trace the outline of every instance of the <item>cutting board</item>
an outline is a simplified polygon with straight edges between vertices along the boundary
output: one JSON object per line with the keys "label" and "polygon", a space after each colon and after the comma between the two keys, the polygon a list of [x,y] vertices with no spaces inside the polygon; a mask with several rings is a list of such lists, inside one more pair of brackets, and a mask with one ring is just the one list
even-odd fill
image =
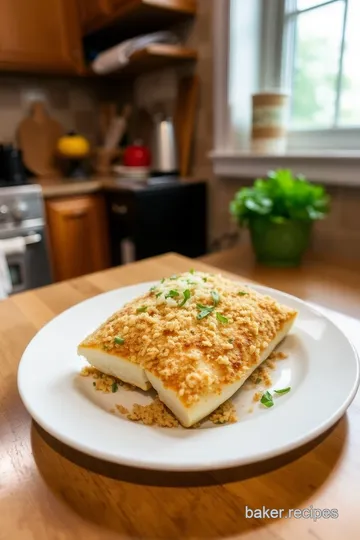
{"label": "cutting board", "polygon": [[200,80],[197,75],[182,78],[179,82],[177,101],[175,111],[175,125],[179,150],[180,176],[185,177],[190,174],[191,157],[193,138],[195,126],[196,114],[198,107],[198,101]]}
{"label": "cutting board", "polygon": [[18,143],[23,153],[23,160],[27,168],[38,177],[48,177],[61,175],[61,171],[56,165],[56,148],[58,139],[64,134],[64,130],[60,123],[50,117],[43,102],[36,102],[32,104],[29,116],[21,122],[18,128]]}

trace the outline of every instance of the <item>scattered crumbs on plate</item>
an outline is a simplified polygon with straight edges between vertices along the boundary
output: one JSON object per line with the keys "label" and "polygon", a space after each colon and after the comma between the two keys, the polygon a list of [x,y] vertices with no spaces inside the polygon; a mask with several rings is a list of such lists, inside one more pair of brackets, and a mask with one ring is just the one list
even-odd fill
{"label": "scattered crumbs on plate", "polygon": [[119,412],[121,414],[125,415],[129,414],[129,410],[127,408],[120,404],[118,404],[117,403],[116,408]]}
{"label": "scattered crumbs on plate", "polygon": [[253,401],[255,402],[259,402],[261,398],[262,394],[262,392],[256,392],[253,397]]}
{"label": "scattered crumbs on plate", "polygon": [[266,367],[267,367],[273,370],[276,366],[276,362],[272,359],[267,359],[265,362]]}
{"label": "scattered crumbs on plate", "polygon": [[234,405],[229,399],[221,405],[209,416],[209,420],[215,424],[234,423],[238,421],[237,413]]}
{"label": "scattered crumbs on plate", "polygon": [[145,425],[155,425],[159,427],[165,427],[170,428],[179,426],[179,422],[166,406],[162,403],[157,396],[152,403],[143,406],[138,404],[134,404],[132,411],[127,414],[127,418],[130,420],[143,423]]}

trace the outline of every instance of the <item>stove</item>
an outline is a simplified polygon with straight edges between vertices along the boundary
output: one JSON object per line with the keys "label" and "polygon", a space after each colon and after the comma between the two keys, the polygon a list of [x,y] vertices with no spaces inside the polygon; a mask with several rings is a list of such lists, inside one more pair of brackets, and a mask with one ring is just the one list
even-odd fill
{"label": "stove", "polygon": [[52,283],[45,230],[45,214],[41,187],[35,184],[27,184],[8,187],[0,187],[0,248],[5,254],[10,273],[11,283],[11,293],[19,292]]}

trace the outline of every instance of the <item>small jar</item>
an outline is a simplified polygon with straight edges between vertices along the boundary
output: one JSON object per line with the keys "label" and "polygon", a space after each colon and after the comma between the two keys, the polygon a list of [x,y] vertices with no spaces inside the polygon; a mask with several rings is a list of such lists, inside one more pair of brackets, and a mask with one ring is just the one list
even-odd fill
{"label": "small jar", "polygon": [[252,134],[251,149],[253,153],[269,155],[285,153],[287,142],[287,124],[289,95],[282,93],[275,93],[265,92],[252,95]]}

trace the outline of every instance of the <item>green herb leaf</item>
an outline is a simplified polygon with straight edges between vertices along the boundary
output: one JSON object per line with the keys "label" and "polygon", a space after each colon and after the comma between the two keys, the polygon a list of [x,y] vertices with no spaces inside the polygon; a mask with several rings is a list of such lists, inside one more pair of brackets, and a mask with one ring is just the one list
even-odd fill
{"label": "green herb leaf", "polygon": [[244,296],[249,294],[248,293],[243,291],[239,291],[237,294],[240,296]]}
{"label": "green herb leaf", "polygon": [[156,298],[159,298],[161,296],[162,292],[160,292],[156,294]]}
{"label": "green herb leaf", "polygon": [[145,305],[143,306],[142,306],[138,308],[137,307],[136,313],[143,313],[147,311],[147,306]]}
{"label": "green herb leaf", "polygon": [[116,336],[114,339],[114,341],[115,343],[120,345],[124,344],[125,341],[124,338],[120,337],[121,336]]}
{"label": "green herb leaf", "polygon": [[269,391],[266,391],[261,398],[260,402],[266,407],[269,408],[273,406],[274,404],[272,396]]}
{"label": "green herb leaf", "polygon": [[204,310],[210,310],[212,311],[214,309],[213,306],[204,305],[204,304],[197,303],[196,305],[197,309]]}
{"label": "green herb leaf", "polygon": [[283,395],[287,393],[291,390],[291,387],[286,387],[288,388],[278,389],[280,390],[275,390],[275,393],[279,395]]}
{"label": "green herb leaf", "polygon": [[189,285],[197,285],[197,283],[193,281],[192,281],[189,279],[186,280]]}
{"label": "green herb leaf", "polygon": [[205,277],[204,277],[201,279],[205,282],[207,282],[207,278]]}
{"label": "green herb leaf", "polygon": [[173,298],[179,296],[179,292],[176,290],[170,290],[168,294],[166,294],[165,298]]}
{"label": "green herb leaf", "polygon": [[261,382],[261,378],[257,378],[255,382],[255,384],[260,384]]}
{"label": "green herb leaf", "polygon": [[213,290],[212,289],[211,294],[214,304],[215,308],[219,303],[220,301],[220,297],[217,291]]}
{"label": "green herb leaf", "polygon": [[214,308],[207,308],[200,311],[201,312],[197,315],[197,319],[200,320],[201,320],[208,316],[212,313],[213,309]]}
{"label": "green herb leaf", "polygon": [[186,289],[183,293],[184,298],[183,299],[181,303],[180,302],[179,307],[183,307],[188,300],[189,300],[191,295],[190,290]]}
{"label": "green herb leaf", "polygon": [[225,324],[227,324],[229,322],[228,318],[217,312],[216,315],[217,320],[222,323]]}
{"label": "green herb leaf", "polygon": [[112,393],[113,393],[117,392],[118,388],[118,384],[115,382],[114,382],[111,387],[112,391]]}
{"label": "green herb leaf", "polygon": [[157,286],[154,286],[150,288],[150,292],[154,292],[157,288]]}
{"label": "green herb leaf", "polygon": [[194,274],[195,272],[195,271],[192,267],[189,271],[189,273]]}
{"label": "green herb leaf", "polygon": [[162,278],[161,280],[161,284],[163,284],[165,282],[165,278]]}

